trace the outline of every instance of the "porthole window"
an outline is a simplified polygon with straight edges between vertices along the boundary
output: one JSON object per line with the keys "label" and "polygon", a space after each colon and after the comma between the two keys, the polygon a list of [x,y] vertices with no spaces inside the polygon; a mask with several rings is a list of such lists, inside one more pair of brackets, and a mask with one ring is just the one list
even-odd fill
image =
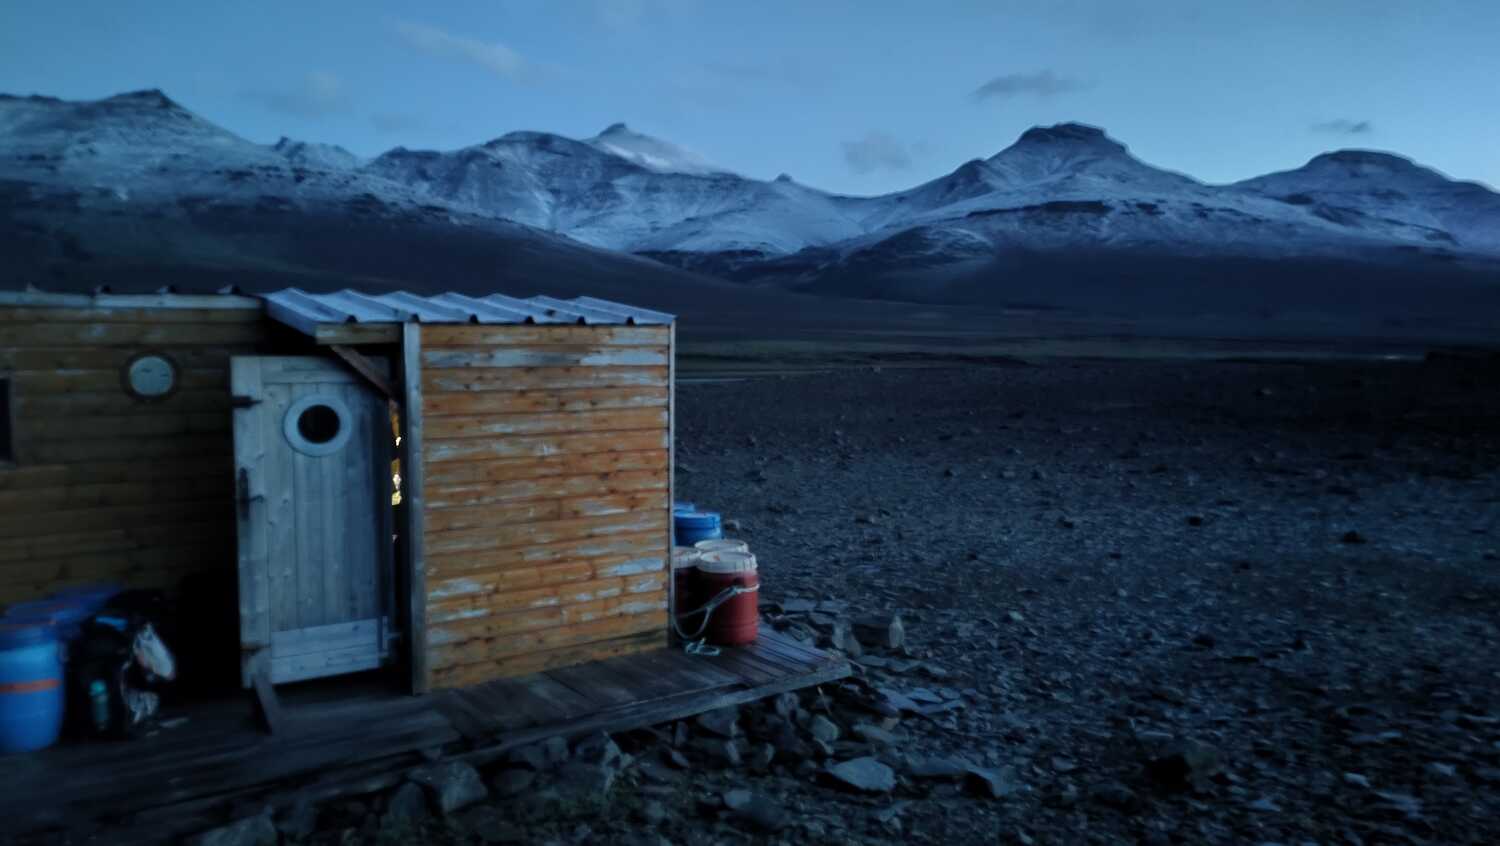
{"label": "porthole window", "polygon": [[349,410],[340,398],[329,395],[314,395],[299,399],[289,408],[284,418],[283,429],[284,435],[295,449],[307,455],[318,456],[329,455],[338,451],[346,444],[351,433]]}

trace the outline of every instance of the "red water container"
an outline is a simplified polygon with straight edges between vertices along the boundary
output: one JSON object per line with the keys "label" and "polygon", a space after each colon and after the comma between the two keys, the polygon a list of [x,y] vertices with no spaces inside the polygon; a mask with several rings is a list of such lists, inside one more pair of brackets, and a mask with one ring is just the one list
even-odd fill
{"label": "red water container", "polygon": [[679,619],[679,624],[694,627],[701,622],[701,617],[690,620],[682,620],[680,616],[697,609],[693,594],[696,570],[701,558],[701,552],[692,547],[677,546],[673,548],[672,561],[672,572],[674,592],[674,607],[671,613]]}
{"label": "red water container", "polygon": [[694,572],[692,594],[696,604],[701,605],[710,601],[728,588],[737,587],[743,590],[716,607],[713,611],[703,636],[709,643],[720,646],[736,646],[754,642],[758,635],[758,574],[755,556],[746,552],[720,551],[703,553]]}

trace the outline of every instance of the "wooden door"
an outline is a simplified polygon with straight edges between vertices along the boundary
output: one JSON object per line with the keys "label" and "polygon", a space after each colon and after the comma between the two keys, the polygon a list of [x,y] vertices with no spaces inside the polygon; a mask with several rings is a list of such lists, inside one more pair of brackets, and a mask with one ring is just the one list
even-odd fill
{"label": "wooden door", "polygon": [[384,663],[390,651],[393,598],[393,553],[391,522],[391,474],[392,432],[387,401],[339,362],[313,357],[234,357],[231,364],[237,489],[242,675],[247,687],[263,666],[274,684],[372,669]]}

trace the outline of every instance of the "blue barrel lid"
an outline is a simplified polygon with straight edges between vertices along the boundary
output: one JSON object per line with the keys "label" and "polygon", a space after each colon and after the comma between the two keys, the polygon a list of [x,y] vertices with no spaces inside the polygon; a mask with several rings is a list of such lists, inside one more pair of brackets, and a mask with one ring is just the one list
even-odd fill
{"label": "blue barrel lid", "polygon": [[21,621],[0,620],[0,649],[9,649],[55,642],[57,638],[55,631],[50,622],[38,621]]}
{"label": "blue barrel lid", "polygon": [[721,518],[719,513],[706,511],[702,512],[680,512],[674,513],[674,523],[679,526],[686,527],[708,528],[719,527]]}
{"label": "blue barrel lid", "polygon": [[692,512],[696,510],[696,506],[693,502],[677,501],[673,503],[673,512]]}
{"label": "blue barrel lid", "polygon": [[66,626],[81,622],[91,614],[90,608],[79,597],[61,599],[46,599],[18,603],[9,607],[4,614],[5,622],[43,622]]}

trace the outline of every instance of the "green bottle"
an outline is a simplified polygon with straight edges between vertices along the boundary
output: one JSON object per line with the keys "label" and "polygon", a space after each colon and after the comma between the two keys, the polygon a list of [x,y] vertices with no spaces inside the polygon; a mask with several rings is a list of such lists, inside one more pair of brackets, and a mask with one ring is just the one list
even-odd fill
{"label": "green bottle", "polygon": [[106,685],[102,680],[94,680],[89,686],[89,697],[91,705],[92,719],[96,732],[103,733],[108,730],[110,722],[109,694]]}

